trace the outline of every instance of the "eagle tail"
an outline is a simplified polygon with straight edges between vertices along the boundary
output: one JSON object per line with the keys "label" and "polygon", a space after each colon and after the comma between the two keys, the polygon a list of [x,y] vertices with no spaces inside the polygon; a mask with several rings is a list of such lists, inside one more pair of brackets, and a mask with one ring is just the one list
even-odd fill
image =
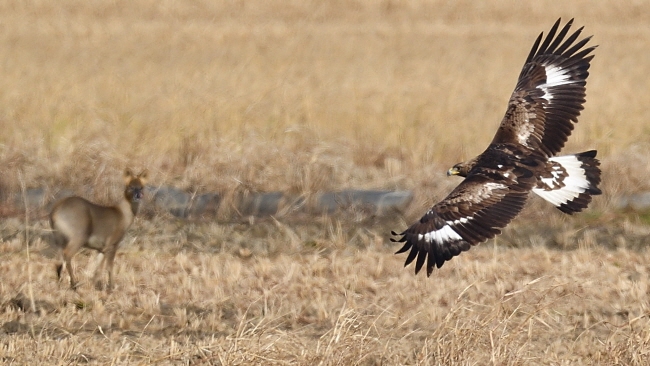
{"label": "eagle tail", "polygon": [[564,213],[571,214],[581,211],[586,208],[591,201],[593,195],[598,195],[602,193],[598,186],[601,180],[601,171],[599,167],[600,163],[596,158],[597,150],[592,150],[576,154],[549,158],[552,167],[550,173],[551,177],[541,177],[538,186],[532,191],[555,206]]}

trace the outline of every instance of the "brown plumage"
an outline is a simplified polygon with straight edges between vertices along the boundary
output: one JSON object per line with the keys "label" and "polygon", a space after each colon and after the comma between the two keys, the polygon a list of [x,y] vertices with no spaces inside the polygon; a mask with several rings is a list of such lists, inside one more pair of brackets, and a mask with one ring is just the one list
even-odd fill
{"label": "brown plumage", "polygon": [[522,210],[531,190],[567,214],[581,211],[590,203],[592,195],[599,195],[600,171],[595,150],[567,156],[555,156],[563,147],[574,126],[585,101],[585,87],[593,51],[596,46],[585,47],[591,36],[578,41],[583,27],[568,35],[573,20],[569,21],[558,33],[560,18],[544,39],[541,33],[530,51],[508,104],[505,115],[490,145],[482,154],[466,162],[457,164],[448,171],[448,175],[459,175],[466,178],[448,196],[434,206],[416,223],[400,234],[391,232],[399,238],[390,240],[405,243],[397,253],[409,252],[405,266],[416,260],[415,273],[418,273],[427,261],[427,276],[432,273],[434,266],[440,268],[444,263],[474,245],[496,236]]}

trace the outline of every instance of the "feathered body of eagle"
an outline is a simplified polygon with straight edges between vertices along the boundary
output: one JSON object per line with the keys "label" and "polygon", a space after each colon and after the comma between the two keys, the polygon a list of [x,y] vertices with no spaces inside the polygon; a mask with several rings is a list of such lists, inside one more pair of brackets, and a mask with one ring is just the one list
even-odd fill
{"label": "feathered body of eagle", "polygon": [[472,246],[496,236],[522,210],[531,190],[569,215],[582,210],[591,202],[592,196],[600,194],[599,184],[601,173],[595,150],[571,155],[557,156],[577,122],[585,100],[585,87],[593,51],[597,46],[585,47],[591,37],[578,40],[583,28],[569,34],[573,19],[558,31],[561,22],[559,18],[544,39],[541,33],[530,51],[508,104],[505,115],[491,143],[483,153],[471,160],[457,164],[448,171],[447,175],[459,175],[466,178],[448,196],[428,210],[420,220],[401,233],[391,233],[399,238],[390,240],[405,243],[397,253],[409,252],[405,266],[416,260],[415,271],[417,274],[427,261],[427,277],[433,270]]}

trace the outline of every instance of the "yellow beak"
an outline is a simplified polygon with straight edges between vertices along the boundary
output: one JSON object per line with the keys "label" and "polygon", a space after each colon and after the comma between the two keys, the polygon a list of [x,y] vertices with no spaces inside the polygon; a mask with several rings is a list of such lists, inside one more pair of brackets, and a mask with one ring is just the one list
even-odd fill
{"label": "yellow beak", "polygon": [[459,174],[459,170],[457,168],[453,167],[451,168],[447,171],[447,176],[457,175]]}

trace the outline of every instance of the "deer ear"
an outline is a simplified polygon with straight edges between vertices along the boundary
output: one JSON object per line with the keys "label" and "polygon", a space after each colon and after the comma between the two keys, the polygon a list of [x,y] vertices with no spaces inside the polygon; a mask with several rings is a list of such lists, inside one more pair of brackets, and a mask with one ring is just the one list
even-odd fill
{"label": "deer ear", "polygon": [[144,169],[137,177],[139,178],[142,184],[145,184],[147,180],[148,176],[148,169]]}
{"label": "deer ear", "polygon": [[127,185],[134,177],[134,175],[131,169],[127,168],[124,173],[124,179]]}

